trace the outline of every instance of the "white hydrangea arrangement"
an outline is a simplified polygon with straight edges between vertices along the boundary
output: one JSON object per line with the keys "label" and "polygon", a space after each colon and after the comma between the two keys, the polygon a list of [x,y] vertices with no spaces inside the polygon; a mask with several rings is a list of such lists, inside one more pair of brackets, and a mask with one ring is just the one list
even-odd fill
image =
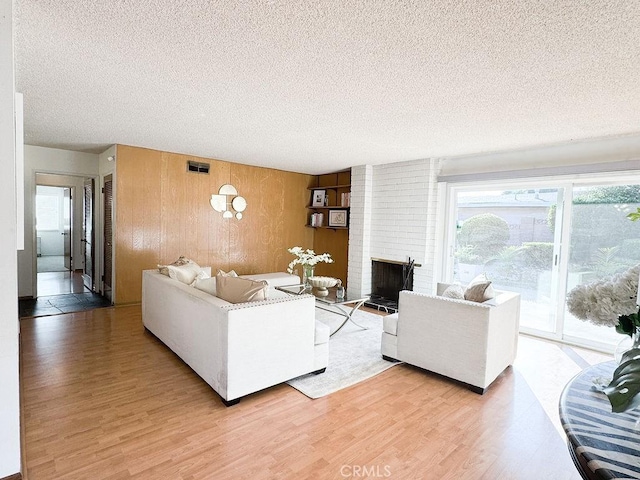
{"label": "white hydrangea arrangement", "polygon": [[567,296],[567,305],[570,313],[579,319],[592,322],[597,325],[612,326],[620,333],[626,334],[631,336],[640,325],[637,306],[640,265],[638,265],[620,274],[588,284],[576,286]]}
{"label": "white hydrangea arrangement", "polygon": [[[613,412],[623,412],[640,406],[640,337],[638,333],[640,329],[640,312],[638,308],[640,301],[640,292],[638,288],[640,271],[640,264],[610,279],[576,287],[568,294],[567,303],[570,312],[579,319],[588,320],[599,325],[608,325],[615,326],[617,332],[629,335],[633,341],[633,345],[631,349],[622,354],[619,366],[615,369],[610,383],[601,390],[607,397],[612,407]],[[637,211],[626,215],[632,221],[640,221],[640,207]]]}
{"label": "white hydrangea arrangement", "polygon": [[289,263],[287,270],[291,275],[293,273],[293,269],[297,264],[304,266],[314,266],[317,264],[322,262],[327,263],[333,263],[330,253],[317,254],[311,249],[304,250],[302,247],[297,246],[288,249],[288,252],[297,257]]}
{"label": "white hydrangea arrangement", "polygon": [[619,366],[614,370],[612,378],[608,385],[602,388],[600,379],[593,379],[599,388],[609,399],[613,412],[623,412],[640,406],[640,338],[640,315],[637,304],[640,300],[638,289],[640,270],[640,264],[631,269],[607,279],[574,288],[569,294],[567,300],[568,309],[576,318],[589,321],[597,325],[614,326],[618,333],[629,335],[633,341],[631,349],[623,353]]}

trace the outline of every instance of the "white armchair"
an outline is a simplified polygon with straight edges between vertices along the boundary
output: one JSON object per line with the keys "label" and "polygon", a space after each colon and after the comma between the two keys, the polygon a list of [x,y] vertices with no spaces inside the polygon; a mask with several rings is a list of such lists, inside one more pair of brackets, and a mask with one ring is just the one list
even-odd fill
{"label": "white armchair", "polygon": [[482,394],[501,372],[513,362],[516,357],[519,325],[520,295],[516,293],[498,291],[495,298],[483,303],[447,298],[439,296],[448,285],[438,283],[438,295],[429,295],[406,291],[400,292],[398,313],[384,317],[381,351],[384,359],[402,361],[467,384],[473,391]]}

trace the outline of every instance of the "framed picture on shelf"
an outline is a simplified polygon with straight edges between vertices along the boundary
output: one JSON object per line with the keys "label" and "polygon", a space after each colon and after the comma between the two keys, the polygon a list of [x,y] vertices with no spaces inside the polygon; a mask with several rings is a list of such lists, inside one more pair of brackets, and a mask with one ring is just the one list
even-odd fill
{"label": "framed picture on shelf", "polygon": [[329,210],[328,215],[328,227],[348,227],[348,211],[345,209],[341,209],[339,210]]}
{"label": "framed picture on shelf", "polygon": [[326,190],[313,190],[312,197],[312,204],[311,202],[312,207],[320,207],[325,205]]}

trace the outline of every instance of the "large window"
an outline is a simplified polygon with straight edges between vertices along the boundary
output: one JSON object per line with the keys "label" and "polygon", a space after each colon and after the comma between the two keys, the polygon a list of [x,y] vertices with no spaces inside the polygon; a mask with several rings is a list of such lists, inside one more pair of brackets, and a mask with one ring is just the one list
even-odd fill
{"label": "large window", "polygon": [[60,209],[62,205],[62,194],[60,188],[60,193],[55,190],[55,187],[44,187],[38,186],[38,192],[36,196],[36,229],[39,231],[56,231],[61,229],[60,220]]}
{"label": "large window", "polygon": [[451,224],[450,247],[446,261],[449,278],[464,284],[481,272],[486,272],[496,288],[519,292],[521,296],[521,331],[609,350],[622,338],[612,328],[596,326],[574,318],[566,310],[564,296],[575,286],[618,273],[640,262],[640,222],[630,222],[625,215],[640,206],[640,184],[601,184],[581,185],[556,183],[544,185],[522,184],[493,185],[489,188],[459,187],[451,189]]}

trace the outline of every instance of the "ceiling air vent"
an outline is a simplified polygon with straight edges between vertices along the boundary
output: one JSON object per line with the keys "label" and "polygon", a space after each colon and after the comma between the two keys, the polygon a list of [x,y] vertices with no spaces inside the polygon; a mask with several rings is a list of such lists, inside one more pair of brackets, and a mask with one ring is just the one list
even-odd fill
{"label": "ceiling air vent", "polygon": [[196,173],[209,174],[210,166],[211,165],[207,163],[197,162],[189,160],[188,162],[187,160],[187,171]]}

